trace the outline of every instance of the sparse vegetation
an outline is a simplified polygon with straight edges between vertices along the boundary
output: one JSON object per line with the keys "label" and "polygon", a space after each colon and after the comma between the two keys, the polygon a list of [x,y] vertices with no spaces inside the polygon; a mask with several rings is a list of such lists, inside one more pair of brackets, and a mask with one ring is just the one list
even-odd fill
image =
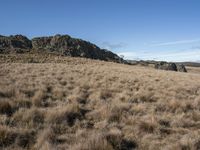
{"label": "sparse vegetation", "polygon": [[[139,149],[143,150],[150,149],[200,149],[200,88],[200,71],[197,67],[193,72],[193,68],[189,68],[187,73],[173,72],[157,70],[150,67],[140,66],[133,66],[108,62],[78,58],[65,57],[49,55],[28,54],[14,55],[11,54],[0,57],[0,62],[7,62],[0,65],[0,149],[35,149],[48,150],[53,149],[63,150],[67,149],[74,150],[120,150]],[[32,62],[39,62],[37,63],[30,63],[28,58],[32,58]]]}

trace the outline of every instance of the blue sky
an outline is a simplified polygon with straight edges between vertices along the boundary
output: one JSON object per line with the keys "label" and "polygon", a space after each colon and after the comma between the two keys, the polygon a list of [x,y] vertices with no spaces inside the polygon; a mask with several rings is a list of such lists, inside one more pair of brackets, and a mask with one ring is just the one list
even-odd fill
{"label": "blue sky", "polygon": [[4,35],[17,34],[24,34],[30,38],[43,35],[53,35],[58,33],[63,34],[68,34],[74,37],[81,38],[96,44],[102,48],[106,48],[120,55],[124,55],[128,59],[149,59],[173,61],[200,61],[200,0],[1,0],[0,11],[0,34]]}

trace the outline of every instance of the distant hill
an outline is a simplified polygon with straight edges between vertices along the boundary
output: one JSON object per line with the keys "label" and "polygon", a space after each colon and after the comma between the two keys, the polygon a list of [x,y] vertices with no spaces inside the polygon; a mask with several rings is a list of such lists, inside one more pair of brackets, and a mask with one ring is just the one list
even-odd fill
{"label": "distant hill", "polygon": [[180,62],[186,66],[196,67],[200,67],[200,62]]}
{"label": "distant hill", "polygon": [[73,38],[68,35],[58,35],[46,37],[40,37],[34,38],[30,41],[26,36],[20,35],[14,35],[9,36],[0,36],[0,53],[22,53],[29,52],[35,50],[39,52],[44,51],[48,53],[53,53],[60,54],[65,56],[80,57],[95,59],[103,60],[108,61],[119,62],[123,61],[120,57],[112,52],[105,49],[101,49],[97,46],[89,42],[79,39]]}

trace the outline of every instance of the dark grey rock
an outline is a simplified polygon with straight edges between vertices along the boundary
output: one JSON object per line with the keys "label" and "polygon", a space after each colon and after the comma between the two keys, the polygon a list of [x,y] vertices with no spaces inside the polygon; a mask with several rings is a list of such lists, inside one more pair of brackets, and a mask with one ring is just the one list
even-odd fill
{"label": "dark grey rock", "polygon": [[177,70],[180,72],[187,72],[187,71],[186,67],[182,64],[177,64]]}
{"label": "dark grey rock", "polygon": [[82,57],[96,59],[108,61],[112,61],[119,62],[121,61],[121,58],[117,55],[113,53],[110,51],[103,49],[101,49],[95,45],[89,42],[79,39],[71,38],[70,36],[66,35],[54,35],[56,36],[44,37],[40,37],[32,39],[32,45],[34,49],[40,49],[47,50],[53,52],[59,52],[59,53],[67,56],[78,57]]}
{"label": "dark grey rock", "polygon": [[14,36],[8,36],[10,37],[4,36],[0,36],[0,53],[12,53],[10,52],[19,53],[23,53],[30,50],[32,47],[31,39],[30,41],[27,37],[20,35],[16,35]]}
{"label": "dark grey rock", "polygon": [[14,36],[10,36],[8,37],[4,36],[0,36],[0,48],[7,48],[16,49],[14,48],[28,49],[32,48],[32,44],[30,40],[26,37],[21,35],[16,35]]}
{"label": "dark grey rock", "polygon": [[179,64],[164,62],[163,61],[155,63],[155,68],[158,69],[165,70],[176,71],[183,72],[187,72],[187,71],[184,65],[183,64]]}
{"label": "dark grey rock", "polygon": [[158,69],[164,70],[177,71],[177,67],[175,63],[169,63],[165,62],[161,61],[163,62],[159,62],[155,64],[155,68]]}

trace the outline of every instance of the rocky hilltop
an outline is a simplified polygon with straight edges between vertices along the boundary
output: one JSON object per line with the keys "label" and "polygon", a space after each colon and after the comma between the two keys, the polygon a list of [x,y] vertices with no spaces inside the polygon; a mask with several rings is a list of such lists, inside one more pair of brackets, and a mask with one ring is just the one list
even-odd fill
{"label": "rocky hilltop", "polygon": [[30,49],[32,48],[32,44],[31,40],[30,40],[26,37],[22,35],[18,35],[4,36],[0,35],[0,49],[2,53],[4,49],[5,50],[18,49]]}
{"label": "rocky hilltop", "polygon": [[13,36],[0,36],[0,53],[13,53],[11,52],[18,53],[23,53],[25,52],[34,50],[39,51],[45,51],[53,53],[58,53],[65,56],[80,57],[103,60],[108,61],[121,62],[122,60],[119,56],[115,54],[110,51],[103,49],[101,49],[97,46],[89,42],[79,39],[73,38],[68,35],[58,35],[46,37],[37,37],[30,40],[26,37],[22,35],[15,35]]}

